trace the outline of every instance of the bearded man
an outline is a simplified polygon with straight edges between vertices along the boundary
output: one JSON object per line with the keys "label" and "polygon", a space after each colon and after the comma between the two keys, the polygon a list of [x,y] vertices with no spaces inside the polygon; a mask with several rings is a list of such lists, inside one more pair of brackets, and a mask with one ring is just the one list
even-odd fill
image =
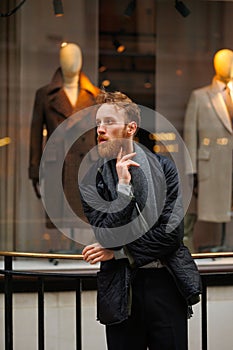
{"label": "bearded man", "polygon": [[188,250],[183,244],[183,220],[182,199],[180,193],[179,177],[174,163],[169,159],[153,153],[133,141],[140,124],[140,108],[122,92],[103,92],[96,98],[99,105],[96,115],[99,159],[87,173],[79,186],[81,194],[84,212],[94,231],[97,243],[85,247],[83,251],[84,260],[91,264],[102,263],[97,276],[97,319],[106,326],[107,345],[109,350],[156,350],[187,350],[187,316],[190,312],[192,305],[198,302],[201,291],[200,278],[197,268]]}

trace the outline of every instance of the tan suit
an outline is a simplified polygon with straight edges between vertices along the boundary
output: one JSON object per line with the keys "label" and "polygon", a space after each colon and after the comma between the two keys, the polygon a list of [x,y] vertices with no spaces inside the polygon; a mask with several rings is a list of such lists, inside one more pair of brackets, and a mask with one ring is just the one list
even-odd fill
{"label": "tan suit", "polygon": [[224,88],[223,83],[213,79],[212,84],[202,88],[194,90],[191,95],[188,104],[185,117],[184,135],[184,139],[191,156],[192,166],[187,165],[187,172],[191,174],[197,173],[198,177],[198,187],[197,210],[198,220],[213,222],[228,222],[231,218],[232,190],[232,125],[222,92]]}

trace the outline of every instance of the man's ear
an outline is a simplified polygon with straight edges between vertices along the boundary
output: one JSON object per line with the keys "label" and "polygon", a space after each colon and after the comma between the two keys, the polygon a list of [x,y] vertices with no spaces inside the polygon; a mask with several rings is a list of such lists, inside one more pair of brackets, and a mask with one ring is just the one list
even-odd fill
{"label": "man's ear", "polygon": [[135,121],[131,121],[133,122],[128,123],[127,127],[127,131],[129,135],[133,135],[136,133],[137,127],[137,123]]}

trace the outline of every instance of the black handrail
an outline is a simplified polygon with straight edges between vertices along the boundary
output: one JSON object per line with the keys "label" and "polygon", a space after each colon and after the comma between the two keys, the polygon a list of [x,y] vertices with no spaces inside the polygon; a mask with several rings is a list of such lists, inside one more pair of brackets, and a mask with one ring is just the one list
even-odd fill
{"label": "black handrail", "polygon": [[44,283],[43,278],[39,277],[38,280],[38,346],[39,350],[44,350]]}
{"label": "black handrail", "polygon": [[43,258],[51,260],[56,259],[83,260],[82,255],[49,254],[39,253],[6,252],[0,252],[0,256],[4,256],[4,269],[0,271],[0,275],[4,275],[5,285],[4,284],[5,304],[5,350],[13,350],[13,307],[12,302],[13,290],[12,285],[14,276],[29,277],[37,278],[38,308],[38,350],[44,350],[44,279],[49,277],[54,278],[70,278],[75,279],[76,305],[76,350],[82,350],[81,337],[81,301],[82,279],[89,277],[94,277],[95,273],[87,273],[83,272],[79,274],[78,270],[77,273],[55,272],[19,271],[13,270],[13,257],[34,258]]}
{"label": "black handrail", "polygon": [[[44,258],[49,260],[49,261],[57,259],[82,260],[83,256],[82,255],[35,253],[13,252],[0,252],[0,256],[4,256],[4,269],[0,271],[0,275],[4,275],[5,313],[5,350],[13,350],[13,314],[12,307],[13,285],[14,277],[26,277],[37,278],[38,308],[38,350],[44,350],[44,282],[46,278],[64,278],[75,279],[76,303],[76,350],[82,350],[81,323],[81,302],[82,282],[84,278],[96,278],[96,269],[86,272],[77,270],[77,273],[57,272],[25,271],[13,270],[13,258]],[[207,315],[207,290],[208,286],[225,285],[233,285],[233,264],[223,267],[222,265],[216,266],[214,269],[199,267],[202,279],[203,291],[201,301],[202,333],[202,350],[208,350],[208,339],[207,328],[208,324]],[[225,252],[221,253],[203,253],[193,254],[194,259],[210,259],[215,260],[219,258],[228,258],[233,257],[233,252]]]}
{"label": "black handrail", "polygon": [[8,350],[13,350],[13,326],[12,305],[12,273],[11,275],[12,267],[12,257],[6,255],[5,260],[5,292],[4,290],[5,298],[5,349]]}

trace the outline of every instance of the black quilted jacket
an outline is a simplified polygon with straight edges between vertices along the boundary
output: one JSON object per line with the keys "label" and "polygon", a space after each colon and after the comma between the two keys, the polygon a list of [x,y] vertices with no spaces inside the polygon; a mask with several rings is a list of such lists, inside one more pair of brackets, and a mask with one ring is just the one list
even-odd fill
{"label": "black quilted jacket", "polygon": [[[198,270],[188,250],[183,244],[183,224],[182,201],[179,191],[179,178],[174,163],[168,158],[150,153],[148,158],[154,185],[158,216],[153,226],[146,232],[133,240],[126,230],[122,230],[127,239],[117,246],[112,228],[126,224],[131,219],[138,215],[138,208],[143,209],[142,197],[144,193],[134,190],[131,198],[116,191],[117,179],[114,159],[104,164],[97,162],[84,179],[80,187],[85,214],[94,230],[97,241],[103,246],[116,250],[123,247],[129,259],[112,260],[101,263],[98,286],[98,317],[102,323],[108,324],[120,322],[118,319],[109,321],[106,313],[113,307],[113,316],[119,314],[124,315],[122,319],[127,318],[127,303],[123,297],[130,283],[130,279],[136,269],[158,259],[165,265],[173,276],[179,290],[189,306],[198,302],[201,291],[201,282]],[[119,199],[116,205],[122,205],[123,210],[113,210],[115,198]],[[106,201],[106,207],[103,211],[103,203],[98,204],[98,195]],[[134,188],[134,174],[132,170],[132,183]],[[175,216],[173,208],[176,204],[177,208]],[[139,177],[141,185],[144,179]],[[154,166],[155,162],[160,166]],[[150,214],[153,215],[153,207]],[[112,241],[108,238],[112,235]],[[93,190],[97,188],[97,193]],[[135,172],[140,171],[136,168]]]}

